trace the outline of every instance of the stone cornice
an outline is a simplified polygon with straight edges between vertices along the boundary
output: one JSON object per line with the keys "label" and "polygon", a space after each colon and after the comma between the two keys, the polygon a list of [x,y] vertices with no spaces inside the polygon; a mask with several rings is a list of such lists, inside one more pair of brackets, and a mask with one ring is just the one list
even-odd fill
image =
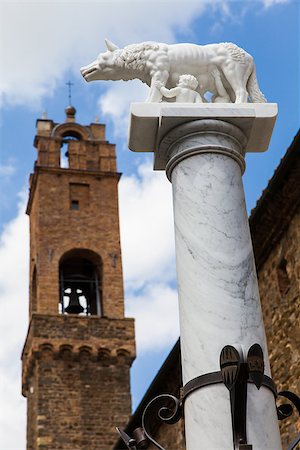
{"label": "stone cornice", "polygon": [[44,358],[64,359],[69,358],[70,360],[77,361],[83,357],[100,364],[126,364],[131,365],[135,357],[134,320],[130,318],[116,319],[110,319],[103,317],[93,316],[83,317],[83,316],[43,314],[34,313],[31,318],[28,332],[22,354],[22,376],[23,392],[27,390],[28,379],[37,361]]}

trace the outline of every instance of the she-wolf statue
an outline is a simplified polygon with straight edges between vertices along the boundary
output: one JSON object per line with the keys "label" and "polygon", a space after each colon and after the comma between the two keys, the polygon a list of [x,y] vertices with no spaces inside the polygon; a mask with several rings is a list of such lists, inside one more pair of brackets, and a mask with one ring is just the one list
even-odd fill
{"label": "she-wolf statue", "polygon": [[246,103],[250,101],[257,103],[262,103],[267,101],[259,88],[256,76],[255,64],[252,56],[233,43],[224,43],[203,45],[189,44],[176,44],[170,45],[162,43],[150,42],[129,45],[123,48],[118,48],[115,44],[105,39],[107,51],[99,54],[95,61],[81,69],[81,73],[86,81],[99,80],[125,80],[138,79],[150,86],[150,92],[146,102],[162,102],[164,88],[171,89],[175,87],[182,75],[191,75],[195,77],[198,84],[195,90],[200,94],[200,101],[206,101],[204,95],[208,92],[213,93],[212,102],[237,103]]}

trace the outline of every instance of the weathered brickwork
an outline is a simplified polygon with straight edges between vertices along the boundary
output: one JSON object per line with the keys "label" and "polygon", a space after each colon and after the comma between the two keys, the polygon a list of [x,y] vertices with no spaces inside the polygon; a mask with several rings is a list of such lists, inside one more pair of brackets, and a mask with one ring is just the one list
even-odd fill
{"label": "weathered brickwork", "polygon": [[79,355],[86,350],[95,361],[100,360],[105,356],[118,363],[125,358],[129,367],[135,356],[134,333],[134,326],[133,319],[126,318],[120,319],[110,319],[101,317],[93,316],[84,317],[71,315],[60,315],[40,314],[34,313],[31,318],[30,325],[22,356],[23,368],[23,378],[22,382],[23,388],[23,393],[26,397],[30,390],[31,374],[35,366],[35,360],[43,349],[49,349],[55,354],[60,354],[64,349],[68,349],[74,353],[74,355]]}
{"label": "weathered brickwork", "polygon": [[[39,203],[35,210],[30,211],[31,225],[31,234],[36,236],[31,249],[31,271],[36,267],[36,280],[38,301],[35,312],[58,313],[59,285],[59,263],[63,255],[73,249],[88,249],[100,256],[102,263],[101,272],[103,300],[102,298],[103,315],[113,318],[122,318],[124,314],[124,301],[118,215],[117,192],[118,175],[114,173],[105,174],[101,173],[97,174],[77,171],[69,169],[53,169],[41,167],[36,169],[35,175],[36,179],[35,191],[39,196],[32,201],[34,207],[37,200]],[[79,206],[79,210],[70,209],[70,183],[82,184],[90,188],[90,199],[89,206]]]}
{"label": "weathered brickwork", "polygon": [[28,435],[32,438],[28,448],[42,450],[88,450],[93,449],[106,450],[112,447],[115,440],[115,423],[123,426],[128,418],[131,405],[129,389],[129,369],[130,361],[126,361],[126,357],[121,357],[117,360],[106,355],[95,359],[87,349],[75,354],[70,348],[62,348],[59,353],[53,352],[51,348],[44,346],[36,358],[34,369],[30,377],[29,383],[33,380],[33,386],[27,396],[31,405],[32,420],[28,421]]}
{"label": "weathered brickwork", "polygon": [[[258,274],[259,286],[270,359],[272,375],[279,390],[291,390],[300,396],[300,267],[300,194],[299,190],[300,168],[300,133],[299,131],[262,195],[250,217],[250,225]],[[287,447],[300,431],[300,421],[296,413],[280,423],[283,448]]]}
{"label": "weathered brickwork", "polygon": [[[266,332],[273,378],[279,390],[291,390],[299,395],[300,391],[300,274],[300,210],[293,218],[288,228],[259,271],[259,285]],[[285,449],[291,441],[300,431],[300,420],[296,414],[280,423],[283,446]]]}
{"label": "weathered brickwork", "polygon": [[[75,123],[75,110],[68,107],[66,123],[56,124],[49,120],[38,120],[35,142],[38,152],[37,162],[30,178],[30,193],[27,211],[30,217],[30,324],[22,356],[22,391],[28,402],[27,450],[107,450],[113,446],[116,437],[115,426],[125,426],[131,411],[129,370],[135,356],[134,319],[124,318],[124,300],[120,243],[117,187],[120,176],[116,170],[115,146],[105,141],[105,125],[95,124],[84,127]],[[85,292],[94,292],[97,308],[93,306],[92,315],[63,314],[65,292],[72,292],[79,296],[86,296]],[[91,288],[82,281],[86,268],[93,267],[93,283]],[[68,168],[61,167],[61,144],[67,145]],[[75,291],[68,288],[68,276],[72,277],[72,269],[78,280]]]}
{"label": "weathered brickwork", "polygon": [[[32,284],[36,283],[36,296],[38,303],[31,301],[33,312],[57,313],[58,309],[59,277],[59,263],[63,255],[73,249],[89,249],[101,258],[102,263],[99,269],[102,287],[102,295],[106,301],[102,301],[103,315],[114,318],[124,316],[122,269],[120,246],[117,185],[120,176],[116,171],[115,146],[105,141],[103,125],[96,124],[86,127],[70,122],[58,125],[49,120],[38,120],[38,133],[34,141],[38,151],[38,158],[34,173],[30,181],[30,194],[27,211],[30,216],[31,254],[30,267],[31,279],[30,292],[34,293]],[[61,145],[66,136],[77,136],[79,140],[70,140],[68,146],[69,169],[60,168]],[[78,202],[76,210],[72,208],[72,200]]]}
{"label": "weathered brickwork", "polygon": [[[155,436],[155,440],[161,445],[165,448],[169,450],[185,450],[185,440],[184,427],[184,423],[183,419],[179,419],[181,420],[175,424],[171,425],[164,424],[160,426]],[[152,444],[148,449],[154,450],[157,448]]]}

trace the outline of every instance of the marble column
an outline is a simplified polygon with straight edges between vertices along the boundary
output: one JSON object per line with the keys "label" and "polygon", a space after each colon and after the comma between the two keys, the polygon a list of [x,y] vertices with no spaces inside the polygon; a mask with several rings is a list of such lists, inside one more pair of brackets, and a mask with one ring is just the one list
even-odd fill
{"label": "marble column", "polygon": [[[265,114],[265,126],[269,125],[268,139],[257,134],[254,126],[262,126],[257,121],[259,114],[255,113],[252,121],[242,120],[248,118],[250,109],[235,111],[234,118],[228,116],[228,111],[212,116],[212,106],[207,114],[207,107],[192,118],[181,110],[181,119],[175,125],[162,130],[167,113],[160,110],[156,133],[155,155],[157,168],[164,167],[173,189],[173,195],[179,304],[183,380],[183,384],[200,375],[219,370],[219,359],[221,350],[226,344],[238,347],[246,354],[250,346],[255,343],[260,344],[264,352],[265,374],[271,377],[254,260],[242,183],[242,174],[245,169],[244,155],[250,140],[256,141],[258,148],[265,149],[271,136],[270,115]],[[186,399],[185,407],[186,450],[233,450],[233,444],[229,392],[222,383],[196,390]],[[264,386],[258,391],[254,385],[248,384],[247,424],[247,440],[254,450],[280,450],[281,446],[273,394]],[[134,135],[135,119],[131,119],[132,130]]]}

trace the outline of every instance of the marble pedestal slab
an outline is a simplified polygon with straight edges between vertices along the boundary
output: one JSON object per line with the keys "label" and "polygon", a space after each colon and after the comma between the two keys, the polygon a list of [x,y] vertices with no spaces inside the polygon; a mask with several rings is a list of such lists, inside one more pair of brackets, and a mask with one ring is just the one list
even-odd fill
{"label": "marble pedestal slab", "polygon": [[[265,360],[265,373],[270,376],[270,370],[250,234],[242,184],[242,173],[245,167],[244,154],[248,149],[263,151],[267,149],[277,112],[276,105],[202,105],[195,108],[188,105],[156,105],[156,113],[151,116],[153,105],[144,105],[139,108],[144,113],[139,117],[136,104],[132,106],[130,146],[134,150],[146,148],[155,152],[155,168],[165,168],[173,188],[173,195],[181,340],[183,384],[202,374],[219,370],[219,354],[224,345],[238,346],[246,353],[252,344],[259,343],[263,349]],[[233,450],[229,393],[224,385],[214,385],[199,390],[189,396],[185,404],[186,450],[214,449]],[[263,387],[258,391],[254,385],[248,385],[247,437],[254,450],[281,450],[280,438],[273,395],[268,389]],[[151,142],[149,129],[155,134]],[[139,147],[143,137],[144,147]],[[149,118],[145,113],[148,107]]]}
{"label": "marble pedestal slab", "polygon": [[247,142],[245,147],[244,152],[263,152],[267,150],[278,111],[277,104],[267,103],[223,104],[187,104],[165,103],[131,103],[129,131],[129,140],[128,145],[131,150],[137,152],[154,152],[154,170],[163,170],[168,160],[165,150],[160,148],[160,143],[162,139],[168,132],[182,124],[196,120],[203,119],[219,119],[238,126],[243,131],[247,138]]}

